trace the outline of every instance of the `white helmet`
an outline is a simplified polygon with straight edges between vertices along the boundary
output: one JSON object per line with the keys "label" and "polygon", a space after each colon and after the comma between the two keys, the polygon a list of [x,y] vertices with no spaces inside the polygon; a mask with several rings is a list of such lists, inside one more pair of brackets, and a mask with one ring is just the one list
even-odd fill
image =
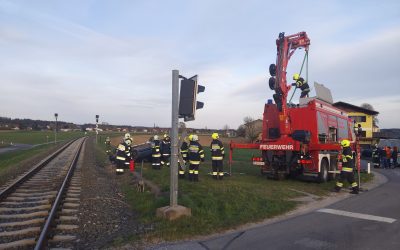
{"label": "white helmet", "polygon": [[125,139],[125,143],[129,146],[132,144],[132,140],[130,138],[126,138],[128,139]]}
{"label": "white helmet", "polygon": [[131,136],[130,133],[127,133],[124,135],[124,139],[128,139],[132,137]]}
{"label": "white helmet", "polygon": [[154,135],[153,140],[159,140],[159,139],[158,135]]}
{"label": "white helmet", "polygon": [[198,136],[196,135],[192,135],[192,141],[198,141]]}

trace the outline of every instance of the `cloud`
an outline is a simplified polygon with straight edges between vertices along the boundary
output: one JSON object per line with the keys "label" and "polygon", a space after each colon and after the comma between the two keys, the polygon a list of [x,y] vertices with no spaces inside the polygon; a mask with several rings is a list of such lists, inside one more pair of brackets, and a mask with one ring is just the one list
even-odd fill
{"label": "cloud", "polygon": [[[13,117],[25,117],[45,119],[56,111],[72,122],[83,123],[93,121],[93,114],[100,114],[103,119],[115,124],[128,124],[170,126],[171,94],[171,70],[178,69],[185,76],[199,75],[200,83],[206,86],[206,92],[199,94],[199,100],[205,102],[205,107],[197,112],[198,119],[188,126],[222,128],[226,123],[235,129],[246,115],[259,119],[262,115],[264,102],[272,97],[273,92],[268,87],[268,65],[275,61],[276,52],[275,40],[279,32],[284,31],[288,34],[306,30],[311,38],[309,65],[309,82],[318,81],[331,89],[335,100],[360,100],[382,96],[382,100],[399,90],[398,75],[400,62],[397,42],[400,38],[398,8],[400,4],[395,1],[379,6],[369,0],[361,6],[337,1],[318,3],[306,1],[299,5],[297,1],[281,2],[250,1],[245,4],[241,1],[204,1],[200,2],[190,1],[183,3],[125,2],[120,5],[87,1],[76,1],[71,4],[42,2],[24,3],[1,0],[0,5],[0,52],[4,59],[0,61],[0,91],[7,96],[0,99],[0,113]],[[296,51],[289,64],[288,77],[299,70],[303,56],[302,51]],[[283,19],[281,11],[271,11],[272,3],[274,8],[302,15],[287,15]],[[378,106],[383,114],[390,106]],[[231,11],[225,11],[228,4]],[[174,10],[178,15],[170,15]],[[385,125],[386,118],[380,121]],[[18,99],[22,94],[23,100]]]}

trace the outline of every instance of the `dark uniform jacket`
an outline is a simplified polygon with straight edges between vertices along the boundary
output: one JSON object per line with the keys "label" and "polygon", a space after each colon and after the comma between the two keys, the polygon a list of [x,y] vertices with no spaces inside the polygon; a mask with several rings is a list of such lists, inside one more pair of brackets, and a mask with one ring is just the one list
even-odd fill
{"label": "dark uniform jacket", "polygon": [[152,157],[159,157],[161,156],[160,149],[160,144],[161,144],[159,140],[154,140],[152,143]]}
{"label": "dark uniform jacket", "polygon": [[211,156],[212,160],[223,160],[225,152],[224,153],[224,148],[222,142],[216,139],[213,139],[210,146],[211,152]]}
{"label": "dark uniform jacket", "polygon": [[171,153],[171,144],[170,140],[162,140],[161,143],[161,154],[163,155],[167,154],[165,155],[170,155]]}
{"label": "dark uniform jacket", "polygon": [[352,151],[350,147],[344,147],[342,153],[342,171],[349,172],[353,172],[353,158]]}
{"label": "dark uniform jacket", "polygon": [[120,167],[124,167],[128,168],[129,166],[130,160],[132,159],[131,156],[131,147],[129,146],[124,142],[119,144],[116,150],[116,161],[118,166]]}
{"label": "dark uniform jacket", "polygon": [[188,154],[188,159],[190,164],[200,164],[200,161],[204,161],[204,152],[202,146],[196,141],[191,141],[189,145]]}
{"label": "dark uniform jacket", "polygon": [[185,141],[184,141],[181,146],[180,150],[183,160],[187,161],[188,157],[188,143]]}

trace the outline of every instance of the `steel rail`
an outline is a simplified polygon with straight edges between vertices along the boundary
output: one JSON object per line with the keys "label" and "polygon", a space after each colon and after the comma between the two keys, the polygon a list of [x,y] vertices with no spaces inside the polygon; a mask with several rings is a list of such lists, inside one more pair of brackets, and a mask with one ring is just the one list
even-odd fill
{"label": "steel rail", "polygon": [[1,201],[21,184],[28,179],[38,172],[40,170],[52,160],[69,146],[78,139],[76,139],[71,141],[66,144],[61,148],[52,154],[47,157],[37,164],[28,172],[14,181],[14,182],[5,188],[4,190],[0,191],[0,201]]}
{"label": "steel rail", "polygon": [[76,166],[82,147],[87,138],[84,138],[79,146],[79,147],[73,159],[72,163],[71,163],[67,174],[57,194],[57,195],[50,212],[47,218],[43,228],[38,239],[36,243],[35,250],[43,249],[44,245],[47,241],[47,236],[49,232],[50,228],[51,225],[55,217],[57,211],[61,202],[62,197],[72,176]]}

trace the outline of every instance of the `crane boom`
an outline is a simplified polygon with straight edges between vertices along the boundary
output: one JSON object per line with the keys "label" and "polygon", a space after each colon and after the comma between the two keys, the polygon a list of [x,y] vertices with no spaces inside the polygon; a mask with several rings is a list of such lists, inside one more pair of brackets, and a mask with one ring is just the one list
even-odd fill
{"label": "crane boom", "polygon": [[[274,82],[274,87],[275,93],[273,97],[275,101],[278,106],[279,113],[280,131],[281,136],[286,137],[290,134],[290,124],[287,109],[287,99],[288,93],[291,88],[287,83],[286,73],[288,62],[297,48],[304,48],[307,52],[310,44],[310,41],[306,33],[307,32],[300,32],[296,34],[287,36],[282,31],[276,41],[277,47],[277,56],[275,69],[275,74],[271,74],[273,78],[276,73],[276,78]],[[271,70],[271,64],[270,69]]]}

